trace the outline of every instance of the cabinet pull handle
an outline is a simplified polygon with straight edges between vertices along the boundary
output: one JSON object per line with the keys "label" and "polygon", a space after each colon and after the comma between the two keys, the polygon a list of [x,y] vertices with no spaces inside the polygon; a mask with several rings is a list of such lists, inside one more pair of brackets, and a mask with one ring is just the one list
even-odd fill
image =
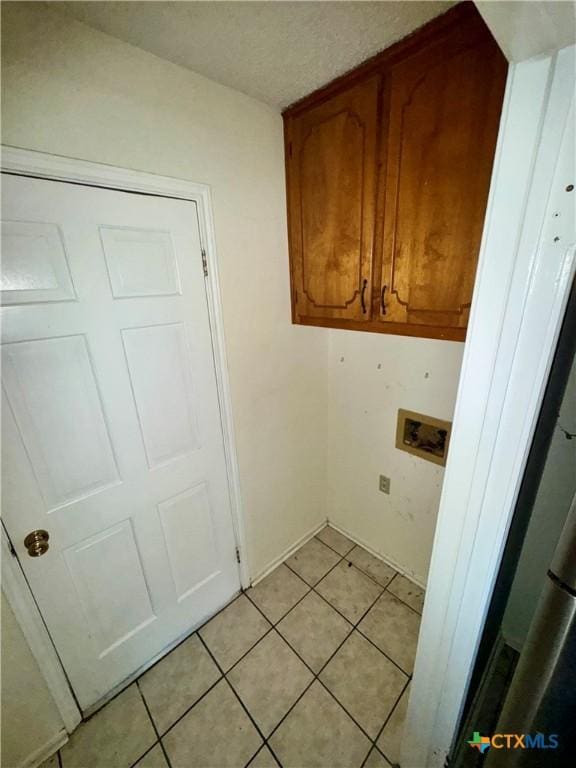
{"label": "cabinet pull handle", "polygon": [[385,294],[387,285],[383,285],[381,293],[381,313],[382,315],[386,315]]}
{"label": "cabinet pull handle", "polygon": [[367,310],[366,311],[365,297],[365,293],[367,285],[367,279],[364,279],[362,284],[361,295],[361,301],[362,313],[365,314]]}

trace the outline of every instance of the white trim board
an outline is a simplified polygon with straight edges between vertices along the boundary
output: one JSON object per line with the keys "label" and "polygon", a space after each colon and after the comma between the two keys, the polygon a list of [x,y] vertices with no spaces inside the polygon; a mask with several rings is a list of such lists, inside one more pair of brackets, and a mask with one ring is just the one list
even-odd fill
{"label": "white trim board", "polygon": [[30,591],[18,560],[11,552],[8,537],[2,524],[1,528],[2,578],[2,589],[42,674],[68,733],[72,732],[81,721],[80,711],[73,696],[64,671],[40,613]]}
{"label": "white trim board", "polygon": [[252,586],[255,586],[265,578],[277,567],[288,559],[299,549],[303,546],[327,526],[329,526],[348,538],[355,544],[363,548],[375,557],[420,587],[425,590],[426,586],[421,581],[416,579],[412,574],[394,561],[384,556],[375,550],[363,540],[328,519],[313,527],[308,533],[301,537],[281,554],[268,564],[252,581]]}
{"label": "white trim board", "polygon": [[444,766],[459,720],[548,375],[574,272],[576,260],[574,210],[576,192],[567,192],[566,185],[574,183],[573,137],[574,53],[574,46],[552,56],[523,62],[510,68],[455,414],[451,445],[444,481],[414,675],[404,735],[401,765],[405,768],[440,768]]}
{"label": "white trim board", "polygon": [[69,739],[68,734],[64,729],[53,737],[41,747],[30,754],[17,768],[39,768],[62,747],[66,744]]}
{"label": "white trim board", "polygon": [[344,535],[356,544],[366,550],[375,557],[418,586],[422,589],[426,591],[426,584],[415,576],[412,572],[407,570],[402,566],[392,559],[383,555],[372,547],[362,539],[356,536],[346,529],[341,527],[332,521],[328,520],[328,525]]}
{"label": "white trim board", "polygon": [[[227,365],[215,238],[210,191],[209,186],[183,180],[27,150],[2,146],[1,171],[10,173],[161,196],[192,201],[196,204],[199,224],[201,245],[205,252],[208,269],[206,291],[226,462],[231,509],[231,522],[240,555],[239,573],[241,586],[246,589],[250,584],[245,531]],[[12,556],[3,531],[2,546],[4,555],[3,562],[9,564],[3,581],[9,601],[45,677],[49,688],[61,712],[68,732],[72,732],[80,721],[80,714],[67,683],[64,672],[18,563]]]}

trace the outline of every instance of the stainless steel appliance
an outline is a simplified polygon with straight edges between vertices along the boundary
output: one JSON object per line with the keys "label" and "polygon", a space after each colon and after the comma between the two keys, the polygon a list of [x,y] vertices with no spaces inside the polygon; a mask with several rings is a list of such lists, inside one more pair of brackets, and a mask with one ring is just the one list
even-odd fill
{"label": "stainless steel appliance", "polygon": [[[496,733],[524,735],[525,748],[490,748],[485,764],[487,768],[526,766],[573,766],[576,762],[576,500],[575,496],[553,558],[537,608],[496,728]],[[541,733],[540,746],[527,746],[534,743],[536,735]],[[526,745],[526,733],[532,737]]]}

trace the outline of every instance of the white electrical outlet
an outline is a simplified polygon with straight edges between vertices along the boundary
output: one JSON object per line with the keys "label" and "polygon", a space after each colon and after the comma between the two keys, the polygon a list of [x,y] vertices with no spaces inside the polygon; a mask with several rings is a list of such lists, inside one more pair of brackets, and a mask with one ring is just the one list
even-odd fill
{"label": "white electrical outlet", "polygon": [[390,478],[380,474],[379,479],[379,490],[386,494],[390,494]]}

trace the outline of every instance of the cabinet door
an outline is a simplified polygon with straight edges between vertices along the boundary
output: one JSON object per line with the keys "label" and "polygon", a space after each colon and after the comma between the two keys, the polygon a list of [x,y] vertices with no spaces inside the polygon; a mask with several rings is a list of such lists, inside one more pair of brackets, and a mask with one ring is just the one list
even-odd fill
{"label": "cabinet door", "polygon": [[293,314],[294,322],[340,319],[367,321],[371,318],[372,264],[377,163],[376,148],[379,77],[372,78],[334,96],[315,107],[288,119],[286,123],[288,196]]}
{"label": "cabinet door", "polygon": [[383,252],[377,319],[388,324],[388,332],[456,339],[463,339],[468,321],[508,64],[487,31],[472,30],[436,41],[414,55],[391,67],[384,100],[388,115],[386,153],[382,184],[385,200],[382,222],[378,240]]}

